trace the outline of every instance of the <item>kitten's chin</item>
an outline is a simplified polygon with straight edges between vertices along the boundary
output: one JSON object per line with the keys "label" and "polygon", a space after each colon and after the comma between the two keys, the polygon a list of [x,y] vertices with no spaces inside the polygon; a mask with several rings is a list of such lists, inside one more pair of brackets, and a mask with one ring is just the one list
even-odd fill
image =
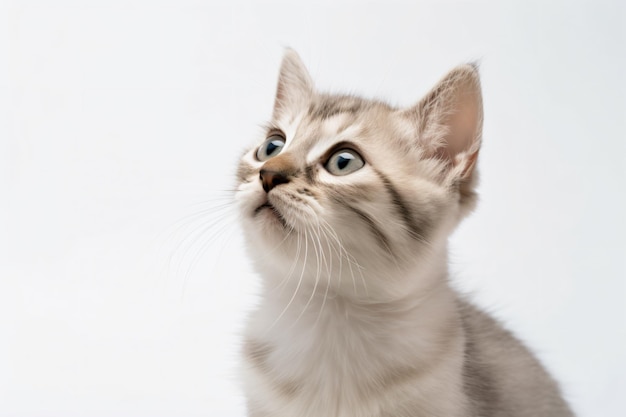
{"label": "kitten's chin", "polygon": [[260,223],[262,228],[277,228],[279,232],[281,230],[286,233],[294,227],[287,223],[281,211],[268,201],[266,201],[255,209],[252,216],[255,218],[256,222]]}

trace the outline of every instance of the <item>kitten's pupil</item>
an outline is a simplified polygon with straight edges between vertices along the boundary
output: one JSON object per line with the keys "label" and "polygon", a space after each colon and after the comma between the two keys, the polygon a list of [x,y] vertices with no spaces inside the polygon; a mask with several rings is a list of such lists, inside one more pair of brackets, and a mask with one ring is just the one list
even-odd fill
{"label": "kitten's pupil", "polygon": [[258,149],[256,155],[257,159],[262,162],[278,154],[281,150],[285,144],[285,139],[279,135],[271,135]]}
{"label": "kitten's pupil", "polygon": [[269,142],[266,149],[266,154],[269,156],[273,155],[274,152],[281,147],[282,147],[282,141],[276,140],[272,140],[274,141]]}
{"label": "kitten's pupil", "polygon": [[342,170],[349,164],[354,157],[351,154],[347,153],[341,153],[343,154],[339,155],[337,164],[339,169]]}

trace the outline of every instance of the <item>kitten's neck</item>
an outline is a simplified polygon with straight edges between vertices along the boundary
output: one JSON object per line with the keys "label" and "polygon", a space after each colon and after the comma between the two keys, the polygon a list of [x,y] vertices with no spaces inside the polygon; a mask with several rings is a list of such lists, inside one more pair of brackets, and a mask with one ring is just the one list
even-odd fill
{"label": "kitten's neck", "polygon": [[261,305],[263,322],[257,322],[257,329],[265,329],[268,335],[276,332],[281,335],[292,332],[297,337],[319,333],[325,337],[333,333],[333,328],[347,328],[351,332],[374,332],[379,335],[389,333],[387,338],[405,337],[402,331],[398,332],[398,328],[406,325],[408,330],[417,323],[437,325],[411,330],[415,334],[420,333],[419,338],[428,338],[441,329],[450,329],[450,325],[456,325],[458,321],[455,305],[456,301],[456,293],[449,287],[446,251],[443,247],[440,256],[431,256],[430,262],[417,265],[414,269],[400,273],[396,271],[389,271],[385,276],[362,276],[363,281],[371,283],[383,283],[384,287],[359,288],[359,280],[354,280],[356,291],[345,291],[344,287],[337,287],[327,284],[339,280],[352,280],[352,276],[333,277],[321,274],[313,279],[294,280],[280,288],[269,285],[265,287]]}
{"label": "kitten's neck", "polygon": [[[431,247],[428,255],[411,261],[399,260],[392,266],[385,266],[375,262],[368,264],[347,264],[336,266],[340,262],[335,262],[335,268],[331,271],[322,266],[316,265],[304,267],[290,265],[276,266],[275,269],[261,271],[263,276],[263,299],[276,307],[285,308],[289,304],[289,309],[294,311],[307,306],[305,313],[315,311],[315,306],[323,308],[327,301],[338,298],[348,305],[353,305],[358,309],[370,305],[385,305],[401,308],[406,304],[413,305],[428,297],[432,292],[447,288],[448,272],[447,245],[445,241]],[[301,268],[300,274],[294,272]]]}

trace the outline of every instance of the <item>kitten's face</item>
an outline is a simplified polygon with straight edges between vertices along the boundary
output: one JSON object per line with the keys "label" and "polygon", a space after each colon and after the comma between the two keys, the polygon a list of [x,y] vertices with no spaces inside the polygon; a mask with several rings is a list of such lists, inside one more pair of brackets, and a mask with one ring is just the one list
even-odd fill
{"label": "kitten's face", "polygon": [[[425,109],[396,110],[382,103],[350,97],[319,94],[314,91],[305,69],[295,54],[290,52],[283,63],[273,118],[264,136],[243,157],[239,164],[237,198],[249,247],[258,265],[280,281],[294,274],[316,283],[321,275],[380,276],[391,268],[409,269],[426,260],[436,244],[440,244],[457,222],[470,191],[462,189],[470,179],[468,173],[475,158],[464,165],[450,158],[451,146],[442,152],[440,144],[428,143],[428,135],[445,134],[449,131],[438,126],[436,131],[420,123],[415,113]],[[338,291],[359,291],[354,281],[337,279],[333,284]],[[377,283],[369,282],[361,285],[375,287]]]}

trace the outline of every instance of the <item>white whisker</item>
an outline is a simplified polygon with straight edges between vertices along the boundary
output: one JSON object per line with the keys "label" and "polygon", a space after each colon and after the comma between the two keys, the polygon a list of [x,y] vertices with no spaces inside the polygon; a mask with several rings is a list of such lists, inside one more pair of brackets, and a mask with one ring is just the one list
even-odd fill
{"label": "white whisker", "polygon": [[[311,294],[304,307],[296,319],[290,327],[294,327],[298,322],[302,316],[303,316],[316,294],[317,287],[320,280],[321,272],[321,258],[318,252],[318,247],[315,239],[311,239],[316,257],[316,265],[317,269],[315,277],[315,281],[314,286],[311,292]],[[312,229],[309,230],[313,234],[316,232]],[[317,237],[318,243],[319,241],[319,237]],[[320,250],[321,248],[321,241],[320,243]]]}
{"label": "white whisker", "polygon": [[[296,266],[299,259],[301,248],[301,239],[302,237],[300,232],[296,230],[297,236],[297,241],[296,254],[293,261],[287,274],[275,287],[270,289],[270,291],[275,291],[276,289],[280,289],[281,295],[285,284],[289,281],[294,271]],[[292,233],[295,229],[291,227],[289,233]]]}
{"label": "white whisker", "polygon": [[[333,257],[331,245],[327,234],[322,227],[323,227],[323,224],[318,223],[318,233],[323,236],[329,249],[329,261],[327,279],[327,284],[326,288],[317,318],[313,326],[315,329],[322,315],[323,311],[328,295],[329,289],[331,284],[332,268],[332,261]],[[339,259],[340,264],[339,275],[341,275],[341,256]]]}
{"label": "white whisker", "polygon": [[284,315],[291,305],[295,298],[302,284],[307,264],[308,250],[308,234],[306,228],[304,229],[305,239],[304,241],[305,243],[304,260],[302,266],[300,277],[297,285],[292,296],[285,307],[279,315],[268,329],[268,331],[272,329],[280,320]]}

